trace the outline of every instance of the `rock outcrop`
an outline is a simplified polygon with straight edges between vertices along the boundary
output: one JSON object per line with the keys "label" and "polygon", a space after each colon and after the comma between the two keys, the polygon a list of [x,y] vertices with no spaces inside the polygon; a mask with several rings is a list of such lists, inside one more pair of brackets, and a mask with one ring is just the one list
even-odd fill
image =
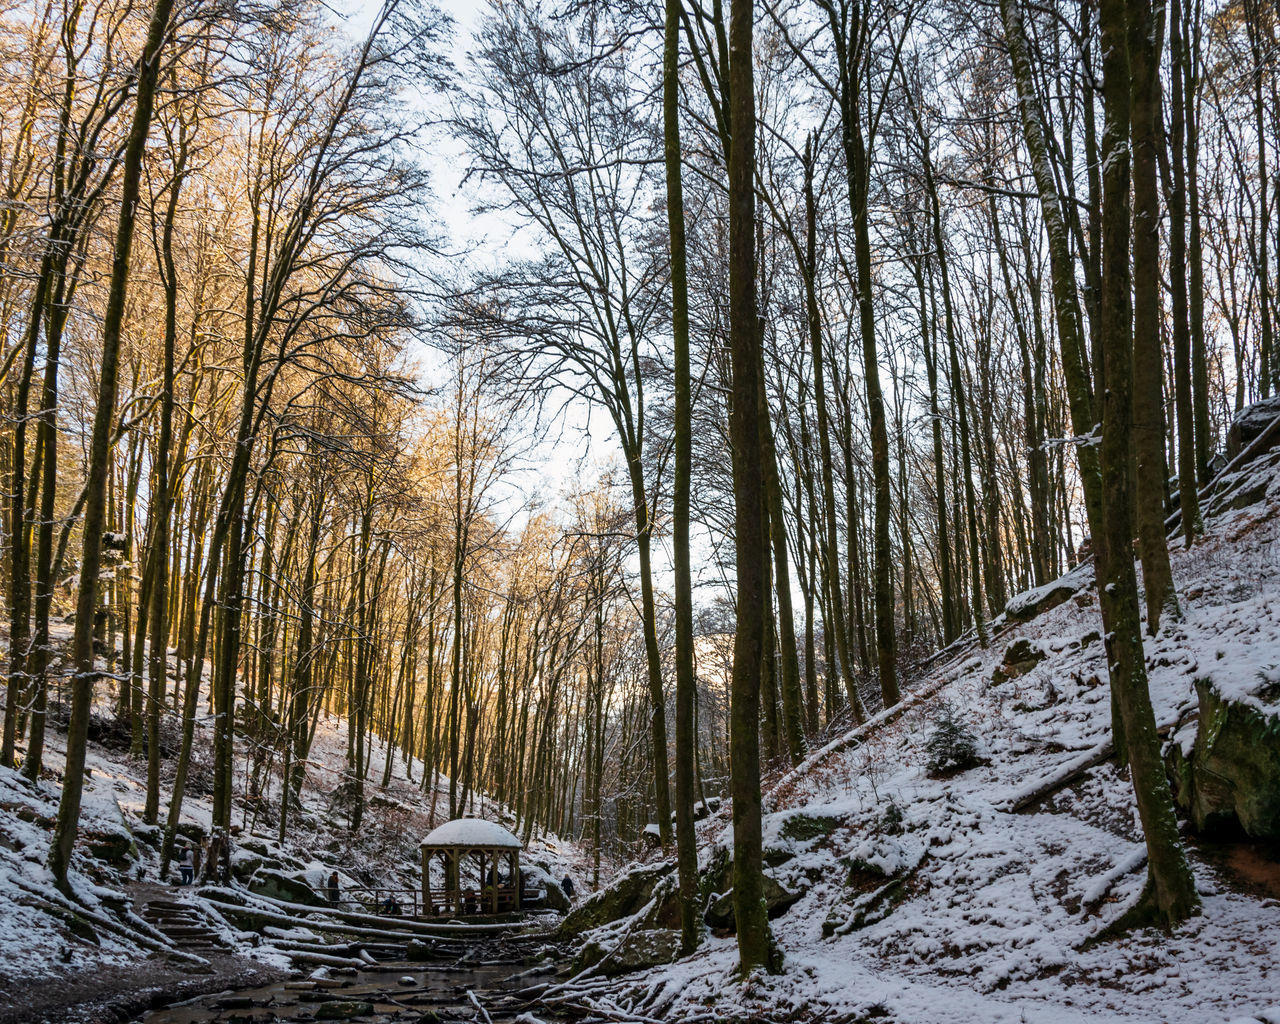
{"label": "rock outcrop", "polygon": [[1225,699],[1208,679],[1196,680],[1200,711],[1198,729],[1189,753],[1176,742],[1169,749],[1169,770],[1177,803],[1187,813],[1198,832],[1241,834],[1257,839],[1280,840],[1280,706],[1273,703],[1280,693],[1264,691],[1258,703]]}
{"label": "rock outcrop", "polygon": [[598,974],[609,977],[645,969],[673,961],[678,957],[681,943],[681,932],[675,929],[636,929],[625,935],[619,943],[609,950],[595,941],[589,941],[581,948],[573,964],[578,971],[599,964]]}
{"label": "rock outcrop", "polygon": [[1014,622],[1028,622],[1066,601],[1092,584],[1093,578],[1092,564],[1082,564],[1059,578],[1043,585],[1015,595],[1007,602],[1004,613],[1007,619]]}
{"label": "rock outcrop", "polygon": [[1020,638],[1010,645],[1005,654],[1002,664],[992,672],[992,682],[997,685],[1027,673],[1047,657],[1047,652],[1039,645],[1026,638]]}
{"label": "rock outcrop", "polygon": [[[736,931],[736,923],[733,902],[733,891],[730,889],[715,899],[707,909],[704,916],[705,923],[714,930],[732,933]],[[768,918],[772,920],[784,913],[799,899],[801,894],[789,892],[779,883],[766,873],[763,877],[764,883],[764,898]]]}
{"label": "rock outcrop", "polygon": [[328,906],[328,902],[305,881],[268,868],[259,868],[248,883],[249,892],[285,902],[320,907]]}
{"label": "rock outcrop", "polygon": [[[1275,421],[1280,420],[1280,395],[1263,399],[1241,410],[1233,419],[1228,431],[1226,453],[1228,459],[1233,459],[1238,455],[1267,430]],[[1275,444],[1268,447],[1280,446],[1280,434],[1275,434]]]}
{"label": "rock outcrop", "polygon": [[666,861],[655,865],[637,866],[624,873],[608,887],[594,894],[573,910],[560,925],[559,936],[566,938],[576,936],[586,931],[637,913],[651,900],[656,883],[674,870],[674,862]]}

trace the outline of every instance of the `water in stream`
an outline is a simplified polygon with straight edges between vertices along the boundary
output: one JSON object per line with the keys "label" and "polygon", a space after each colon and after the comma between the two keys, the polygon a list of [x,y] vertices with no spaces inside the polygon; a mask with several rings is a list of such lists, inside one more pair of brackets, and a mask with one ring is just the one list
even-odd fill
{"label": "water in stream", "polygon": [[[375,970],[345,973],[336,970],[318,981],[304,977],[257,988],[213,994],[146,1013],[140,1024],[259,1024],[351,1020],[367,1024],[428,1024],[482,1020],[487,1013],[495,1024],[513,1021],[529,1007],[513,993],[552,979],[555,965],[526,964],[382,964]],[[556,1019],[538,1008],[536,1018],[549,1022]]]}

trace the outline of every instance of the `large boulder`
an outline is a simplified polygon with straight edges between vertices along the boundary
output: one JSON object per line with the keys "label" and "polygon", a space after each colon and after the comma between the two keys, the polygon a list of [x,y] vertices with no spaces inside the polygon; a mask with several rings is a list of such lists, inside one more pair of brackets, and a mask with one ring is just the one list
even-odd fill
{"label": "large boulder", "polygon": [[320,907],[328,906],[328,901],[315,891],[306,881],[291,877],[278,871],[265,868],[259,868],[248,883],[249,890],[253,893],[273,899],[291,903]]}
{"label": "large boulder", "polygon": [[526,896],[522,902],[523,906],[530,909],[549,909],[562,914],[567,914],[571,906],[571,902],[558,881],[553,877],[545,863],[531,862],[521,866],[522,886],[527,892],[541,892],[541,897],[533,898]]}
{"label": "large boulder", "polygon": [[610,949],[599,943],[590,941],[583,946],[574,962],[575,968],[579,970],[599,964],[599,975],[610,977],[673,962],[679,955],[681,944],[681,932],[676,929],[636,929],[627,933],[617,945]]}
{"label": "large boulder", "polygon": [[1280,689],[1275,683],[1248,702],[1226,699],[1207,678],[1195,681],[1200,710],[1198,728],[1189,752],[1175,741],[1169,751],[1169,767],[1176,800],[1199,832],[1240,833],[1257,839],[1280,840],[1280,706],[1276,702]]}
{"label": "large boulder", "polygon": [[118,869],[128,868],[132,862],[138,860],[138,852],[132,836],[128,831],[122,828],[118,831],[107,829],[85,831],[82,840],[89,853],[94,857]]}
{"label": "large boulder", "polygon": [[[736,922],[733,904],[733,892],[731,888],[714,900],[707,909],[704,918],[707,925],[713,929],[728,932],[736,932]],[[768,918],[771,920],[786,912],[800,898],[800,894],[787,891],[783,886],[766,873],[763,877],[764,883],[764,897]]]}
{"label": "large boulder", "polygon": [[648,903],[659,880],[672,872],[674,868],[673,862],[667,861],[653,865],[638,865],[625,872],[609,886],[594,894],[575,908],[560,925],[559,934],[562,938],[568,938],[610,922],[633,915]]}
{"label": "large boulder", "polygon": [[[1228,431],[1226,451],[1227,459],[1233,459],[1238,455],[1271,426],[1280,416],[1280,394],[1259,401],[1241,410],[1233,419]],[[1280,432],[1273,432],[1273,444],[1268,447],[1280,446]]]}
{"label": "large boulder", "polygon": [[1008,621],[1027,622],[1063,603],[1090,585],[1093,578],[1093,567],[1087,563],[1078,566],[1060,578],[1016,595],[1007,602],[1004,613]]}
{"label": "large boulder", "polygon": [[1002,664],[992,672],[992,681],[997,685],[1027,673],[1047,657],[1047,652],[1038,644],[1026,638],[1019,638],[1007,648]]}

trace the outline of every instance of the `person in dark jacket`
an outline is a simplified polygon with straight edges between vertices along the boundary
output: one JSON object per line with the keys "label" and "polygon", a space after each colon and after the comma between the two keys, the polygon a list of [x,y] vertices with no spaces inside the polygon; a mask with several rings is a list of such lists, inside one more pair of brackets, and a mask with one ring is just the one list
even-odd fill
{"label": "person in dark jacket", "polygon": [[566,896],[572,899],[575,894],[574,884],[570,876],[566,875],[563,880],[561,887]]}
{"label": "person in dark jacket", "polygon": [[194,852],[189,844],[184,843],[180,853],[178,863],[180,878],[180,885],[191,885],[194,879],[195,869]]}
{"label": "person in dark jacket", "polygon": [[338,874],[335,870],[328,878],[326,889],[326,896],[331,904],[337,905],[340,900],[340,887]]}

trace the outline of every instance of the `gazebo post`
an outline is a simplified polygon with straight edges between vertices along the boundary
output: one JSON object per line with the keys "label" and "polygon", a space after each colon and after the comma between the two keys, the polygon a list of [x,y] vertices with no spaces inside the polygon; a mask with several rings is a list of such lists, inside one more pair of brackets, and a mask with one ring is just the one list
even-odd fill
{"label": "gazebo post", "polygon": [[422,916],[427,916],[427,909],[430,905],[430,873],[429,869],[430,857],[429,848],[424,845],[420,849],[420,855],[422,874],[421,893],[423,909]]}
{"label": "gazebo post", "polygon": [[490,896],[491,912],[496,914],[498,910],[498,854],[496,850],[490,852],[489,858],[491,867],[490,872],[492,883],[490,887]]}

